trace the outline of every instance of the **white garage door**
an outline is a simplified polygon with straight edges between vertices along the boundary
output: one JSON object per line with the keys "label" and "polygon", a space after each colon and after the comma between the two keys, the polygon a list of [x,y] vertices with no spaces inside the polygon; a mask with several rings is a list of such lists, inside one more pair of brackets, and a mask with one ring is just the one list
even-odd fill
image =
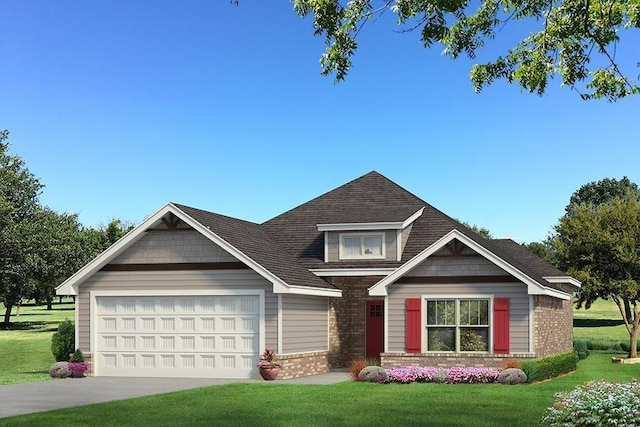
{"label": "white garage door", "polygon": [[208,296],[146,296],[126,297],[96,296],[96,311],[94,319],[96,324],[95,374],[102,376],[191,377],[232,378],[248,378],[257,363],[259,348],[260,299],[258,295]]}

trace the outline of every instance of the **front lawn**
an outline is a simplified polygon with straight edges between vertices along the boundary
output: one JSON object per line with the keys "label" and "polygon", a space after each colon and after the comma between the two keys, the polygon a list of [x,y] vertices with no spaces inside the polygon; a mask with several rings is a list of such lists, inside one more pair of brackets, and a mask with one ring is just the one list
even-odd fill
{"label": "front lawn", "polygon": [[554,392],[568,390],[586,381],[603,379],[627,382],[640,374],[638,366],[611,364],[610,355],[594,354],[579,363],[576,373],[533,385],[506,386],[497,384],[482,385],[402,384],[383,385],[367,383],[348,382],[332,385],[301,385],[281,383],[231,384],[141,398],[3,419],[0,423],[4,426],[71,426],[75,425],[108,426],[130,425],[179,426],[219,425],[228,426],[387,426],[405,425],[422,426],[536,426],[547,408],[554,402]]}
{"label": "front lawn", "polygon": [[617,307],[613,301],[599,299],[593,303],[589,309],[574,309],[574,328],[573,330],[575,339],[583,339],[595,341],[616,341],[629,343],[629,335],[625,327],[620,313]]}
{"label": "front lawn", "polygon": [[[21,305],[19,315],[15,307],[12,312],[10,330],[0,330],[0,358],[2,362],[0,372],[0,385],[46,380],[51,379],[48,374],[48,369],[55,361],[51,351],[51,336],[57,329],[60,322],[66,319],[75,320],[73,299],[69,298],[64,300],[63,304],[53,304],[53,310],[46,310],[46,306],[37,306],[30,304]],[[5,307],[0,303],[0,312],[4,313]]]}

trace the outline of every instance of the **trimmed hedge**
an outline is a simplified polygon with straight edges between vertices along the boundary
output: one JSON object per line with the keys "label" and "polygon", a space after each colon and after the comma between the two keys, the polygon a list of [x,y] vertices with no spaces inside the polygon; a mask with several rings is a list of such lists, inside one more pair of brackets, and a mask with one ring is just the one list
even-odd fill
{"label": "trimmed hedge", "polygon": [[556,377],[562,374],[568,373],[576,370],[578,357],[576,352],[572,349],[564,352],[532,360],[526,360],[521,362],[522,368],[526,375],[529,383],[536,381],[541,381],[550,378]]}
{"label": "trimmed hedge", "polygon": [[585,340],[574,340],[574,344],[573,346],[577,353],[579,360],[581,360],[586,359],[589,354],[587,343]]}

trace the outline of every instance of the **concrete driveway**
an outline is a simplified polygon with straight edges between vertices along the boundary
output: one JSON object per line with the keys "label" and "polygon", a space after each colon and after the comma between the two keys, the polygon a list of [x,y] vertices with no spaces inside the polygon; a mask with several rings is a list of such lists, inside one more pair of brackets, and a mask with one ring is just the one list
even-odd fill
{"label": "concrete driveway", "polygon": [[11,385],[0,385],[0,418],[71,407],[171,392],[236,382],[276,384],[331,384],[349,380],[347,372],[330,373],[289,380],[279,380],[268,382],[252,379],[243,380],[168,378],[95,377],[89,377],[81,379],[66,379]]}

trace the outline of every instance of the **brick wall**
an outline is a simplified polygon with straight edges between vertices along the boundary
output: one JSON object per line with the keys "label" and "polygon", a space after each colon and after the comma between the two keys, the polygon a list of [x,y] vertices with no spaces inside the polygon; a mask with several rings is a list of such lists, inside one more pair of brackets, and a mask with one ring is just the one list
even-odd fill
{"label": "brick wall", "polygon": [[365,311],[365,300],[379,300],[379,297],[369,297],[367,289],[380,280],[379,276],[369,276],[367,277],[335,277],[327,278],[330,283],[342,290],[342,298],[330,298],[330,331],[329,364],[331,368],[346,367],[351,360],[364,358],[366,350],[365,345],[365,328],[366,324]]}
{"label": "brick wall", "polygon": [[84,359],[88,366],[88,370],[85,372],[86,376],[93,376],[94,374],[92,358],[92,353],[83,353]]}
{"label": "brick wall", "polygon": [[534,298],[534,346],[535,352],[538,357],[559,353],[571,349],[573,345],[573,319],[572,302],[537,294]]}
{"label": "brick wall", "polygon": [[278,379],[290,379],[305,376],[321,374],[330,372],[329,363],[329,352],[325,351],[320,352],[312,352],[290,355],[277,356],[277,359],[281,362],[282,366]]}
{"label": "brick wall", "polygon": [[447,368],[454,367],[474,367],[499,368],[503,361],[507,359],[517,359],[519,360],[532,359],[532,355],[526,354],[491,355],[481,354],[459,354],[453,353],[433,355],[435,354],[414,354],[398,352],[394,353],[389,352],[381,354],[381,364],[383,367],[404,366],[422,366]]}

